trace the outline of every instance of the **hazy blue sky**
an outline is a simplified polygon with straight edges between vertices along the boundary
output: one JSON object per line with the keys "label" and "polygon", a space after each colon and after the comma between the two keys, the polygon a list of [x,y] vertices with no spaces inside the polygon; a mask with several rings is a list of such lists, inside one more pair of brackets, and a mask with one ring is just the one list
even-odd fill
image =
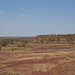
{"label": "hazy blue sky", "polygon": [[75,0],[0,0],[0,36],[35,36],[40,34],[44,35],[45,34],[62,34],[75,33]]}

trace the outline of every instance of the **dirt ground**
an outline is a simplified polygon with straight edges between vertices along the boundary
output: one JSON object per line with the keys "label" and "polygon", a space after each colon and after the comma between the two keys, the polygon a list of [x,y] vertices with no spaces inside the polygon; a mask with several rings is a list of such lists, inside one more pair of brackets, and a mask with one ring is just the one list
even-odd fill
{"label": "dirt ground", "polygon": [[75,75],[75,63],[74,65],[75,61],[75,46],[73,45],[30,45],[28,46],[32,48],[31,51],[26,52],[28,51],[1,51],[0,54],[0,75]]}

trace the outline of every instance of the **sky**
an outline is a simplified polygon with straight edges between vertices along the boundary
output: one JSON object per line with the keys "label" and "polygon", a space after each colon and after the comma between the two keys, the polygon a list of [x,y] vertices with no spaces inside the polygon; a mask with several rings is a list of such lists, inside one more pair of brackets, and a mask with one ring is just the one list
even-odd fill
{"label": "sky", "polygon": [[0,0],[0,35],[1,37],[6,36],[31,36],[53,34],[70,34],[75,33],[75,0]]}

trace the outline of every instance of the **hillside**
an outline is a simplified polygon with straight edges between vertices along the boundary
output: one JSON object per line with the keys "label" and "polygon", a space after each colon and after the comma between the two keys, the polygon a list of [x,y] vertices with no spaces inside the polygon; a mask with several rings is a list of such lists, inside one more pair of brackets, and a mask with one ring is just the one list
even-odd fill
{"label": "hillside", "polygon": [[42,75],[75,75],[75,63],[74,65],[75,61],[75,35],[39,35],[35,37],[28,37],[30,38],[22,37],[15,37],[17,38],[13,37],[12,38],[10,37],[5,37],[7,38],[3,37],[3,39],[1,36],[0,43],[0,75],[39,75],[37,74]]}

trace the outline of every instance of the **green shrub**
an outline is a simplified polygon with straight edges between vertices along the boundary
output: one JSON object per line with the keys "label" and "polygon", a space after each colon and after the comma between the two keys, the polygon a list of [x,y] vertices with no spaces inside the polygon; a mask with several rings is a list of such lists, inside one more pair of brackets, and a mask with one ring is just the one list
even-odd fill
{"label": "green shrub", "polygon": [[26,45],[28,42],[28,40],[22,40],[21,42],[25,43]]}
{"label": "green shrub", "polygon": [[48,41],[52,43],[52,42],[56,40],[54,39],[49,39]]}
{"label": "green shrub", "polygon": [[7,46],[8,42],[9,43],[7,39],[3,39],[1,45],[3,46]]}
{"label": "green shrub", "polygon": [[58,36],[57,41],[58,42],[60,42],[60,38]]}
{"label": "green shrub", "polygon": [[66,40],[69,44],[73,44],[74,43],[74,39],[70,38],[71,39],[66,39]]}
{"label": "green shrub", "polygon": [[2,47],[0,44],[0,52]]}
{"label": "green shrub", "polygon": [[17,45],[19,46],[17,47],[25,47],[27,45],[23,43],[21,43]]}
{"label": "green shrub", "polygon": [[44,44],[44,39],[41,39],[41,43]]}

